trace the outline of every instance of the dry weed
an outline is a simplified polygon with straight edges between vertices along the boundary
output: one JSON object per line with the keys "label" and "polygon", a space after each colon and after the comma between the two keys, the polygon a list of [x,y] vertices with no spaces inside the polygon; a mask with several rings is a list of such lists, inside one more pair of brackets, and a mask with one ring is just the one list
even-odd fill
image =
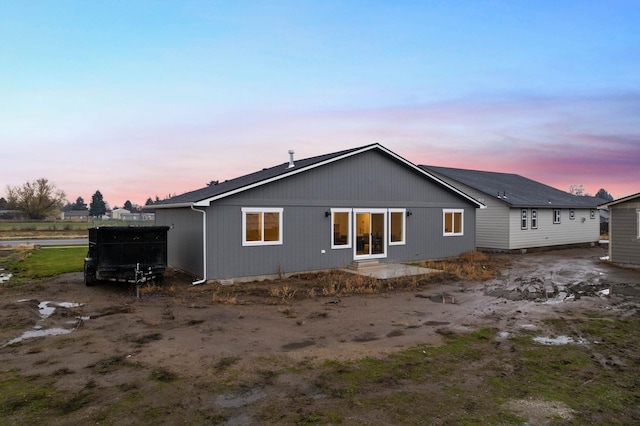
{"label": "dry weed", "polygon": [[492,278],[496,274],[497,267],[487,254],[479,251],[472,251],[464,253],[458,257],[436,261],[429,261],[421,262],[420,266],[440,270],[453,275],[460,279],[484,281]]}

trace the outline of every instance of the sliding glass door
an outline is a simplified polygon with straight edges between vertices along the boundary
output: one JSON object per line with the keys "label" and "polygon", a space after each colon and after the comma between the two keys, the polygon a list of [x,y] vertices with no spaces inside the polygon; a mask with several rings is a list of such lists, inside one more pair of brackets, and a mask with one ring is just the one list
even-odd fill
{"label": "sliding glass door", "polygon": [[381,258],[386,257],[386,245],[387,214],[385,209],[354,209],[354,227],[356,239],[354,259]]}

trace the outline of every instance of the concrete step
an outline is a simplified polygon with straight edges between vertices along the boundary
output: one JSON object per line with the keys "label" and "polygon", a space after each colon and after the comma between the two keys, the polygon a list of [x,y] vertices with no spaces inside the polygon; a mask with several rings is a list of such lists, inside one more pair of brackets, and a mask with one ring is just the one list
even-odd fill
{"label": "concrete step", "polygon": [[368,271],[387,268],[385,264],[380,264],[379,260],[361,260],[359,261],[353,261],[349,266],[348,264],[348,269],[359,271]]}

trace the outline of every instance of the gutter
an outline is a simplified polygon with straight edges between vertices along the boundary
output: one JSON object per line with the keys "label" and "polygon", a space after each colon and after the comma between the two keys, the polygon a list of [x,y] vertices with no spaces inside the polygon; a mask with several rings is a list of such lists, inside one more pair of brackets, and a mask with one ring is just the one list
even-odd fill
{"label": "gutter", "polygon": [[207,249],[206,238],[206,210],[201,210],[194,208],[194,204],[190,204],[190,208],[194,211],[202,213],[203,221],[202,225],[203,227],[203,279],[195,281],[190,284],[197,285],[205,283],[207,280],[207,252],[206,247]]}

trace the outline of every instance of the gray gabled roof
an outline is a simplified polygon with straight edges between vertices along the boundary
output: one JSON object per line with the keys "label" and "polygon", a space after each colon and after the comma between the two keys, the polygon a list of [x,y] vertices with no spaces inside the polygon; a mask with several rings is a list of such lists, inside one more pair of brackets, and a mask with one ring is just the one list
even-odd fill
{"label": "gray gabled roof", "polygon": [[213,201],[278,180],[336,161],[361,153],[372,150],[380,150],[403,164],[460,196],[480,208],[485,208],[483,204],[440,179],[425,171],[377,143],[364,146],[295,161],[294,167],[290,167],[289,162],[284,163],[233,179],[215,184],[161,201],[145,207],[154,209],[161,208],[187,207],[194,206],[207,206]]}
{"label": "gray gabled roof", "polygon": [[516,174],[473,170],[420,165],[422,169],[436,173],[482,192],[487,195],[499,200],[512,207],[547,207],[582,208],[595,208],[604,201],[598,197],[584,196],[577,196]]}

